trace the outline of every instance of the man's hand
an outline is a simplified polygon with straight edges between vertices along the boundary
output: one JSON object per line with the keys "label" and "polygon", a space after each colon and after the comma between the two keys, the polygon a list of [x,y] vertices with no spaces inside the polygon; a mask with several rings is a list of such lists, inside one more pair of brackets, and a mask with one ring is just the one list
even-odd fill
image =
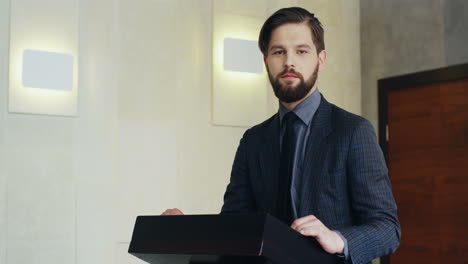
{"label": "man's hand", "polygon": [[344,246],[344,242],[339,235],[335,232],[330,230],[318,219],[312,215],[296,219],[290,227],[305,236],[310,236],[315,238],[325,251],[331,254],[343,254]]}
{"label": "man's hand", "polygon": [[174,209],[168,209],[163,212],[162,215],[184,215],[184,213],[178,209],[176,208],[172,208]]}

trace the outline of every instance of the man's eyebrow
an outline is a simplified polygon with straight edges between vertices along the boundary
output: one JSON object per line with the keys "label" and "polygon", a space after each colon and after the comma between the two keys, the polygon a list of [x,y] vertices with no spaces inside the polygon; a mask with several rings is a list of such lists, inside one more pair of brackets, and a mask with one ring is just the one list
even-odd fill
{"label": "man's eyebrow", "polygon": [[[310,45],[306,44],[301,44],[294,46],[297,48],[305,48],[312,49]],[[270,47],[269,50],[278,49],[284,49],[284,46],[282,45],[274,45]]]}
{"label": "man's eyebrow", "polygon": [[269,50],[276,49],[281,49],[285,47],[281,45],[274,45],[272,46],[271,46]]}
{"label": "man's eyebrow", "polygon": [[313,49],[309,46],[311,45],[305,44],[301,44],[296,46],[298,48],[304,48]]}

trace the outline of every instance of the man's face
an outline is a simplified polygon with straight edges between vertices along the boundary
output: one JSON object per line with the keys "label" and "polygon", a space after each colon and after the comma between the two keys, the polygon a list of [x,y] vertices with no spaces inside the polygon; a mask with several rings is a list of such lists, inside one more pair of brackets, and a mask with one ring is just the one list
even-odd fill
{"label": "man's face", "polygon": [[288,103],[298,101],[304,98],[312,89],[315,85],[318,72],[323,66],[326,54],[324,50],[318,54],[312,39],[311,29],[305,23],[295,24],[291,23],[280,26],[272,32],[267,54],[264,59],[265,63],[274,92],[280,101]]}

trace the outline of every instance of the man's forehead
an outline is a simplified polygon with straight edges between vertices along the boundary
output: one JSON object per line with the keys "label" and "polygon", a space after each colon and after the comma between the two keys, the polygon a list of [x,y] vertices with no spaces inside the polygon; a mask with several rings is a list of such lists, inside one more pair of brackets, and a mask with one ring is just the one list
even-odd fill
{"label": "man's forehead", "polygon": [[270,47],[274,45],[293,46],[304,45],[306,44],[312,47],[314,45],[313,42],[311,28],[310,30],[309,26],[303,23],[290,23],[278,27],[272,32],[270,42]]}

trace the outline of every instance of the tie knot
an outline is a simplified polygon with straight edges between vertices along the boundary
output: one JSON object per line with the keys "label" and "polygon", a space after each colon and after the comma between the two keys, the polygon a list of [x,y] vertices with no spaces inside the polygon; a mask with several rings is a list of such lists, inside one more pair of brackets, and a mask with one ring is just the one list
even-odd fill
{"label": "tie knot", "polygon": [[287,126],[294,124],[297,120],[298,122],[299,118],[295,113],[296,112],[291,111],[287,113],[286,114],[283,118],[284,125],[289,125]]}

